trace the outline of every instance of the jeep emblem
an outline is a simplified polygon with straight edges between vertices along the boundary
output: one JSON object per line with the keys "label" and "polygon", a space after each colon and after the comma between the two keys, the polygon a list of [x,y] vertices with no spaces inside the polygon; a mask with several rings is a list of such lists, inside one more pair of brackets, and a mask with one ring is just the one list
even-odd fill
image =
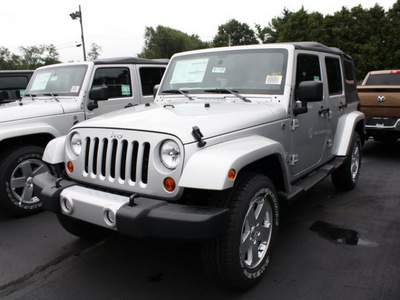
{"label": "jeep emblem", "polygon": [[377,100],[380,104],[381,103],[385,102],[386,97],[383,95],[379,95],[377,96]]}
{"label": "jeep emblem", "polygon": [[123,135],[122,133],[119,133],[112,131],[110,135],[110,138],[113,139],[120,139],[124,136]]}

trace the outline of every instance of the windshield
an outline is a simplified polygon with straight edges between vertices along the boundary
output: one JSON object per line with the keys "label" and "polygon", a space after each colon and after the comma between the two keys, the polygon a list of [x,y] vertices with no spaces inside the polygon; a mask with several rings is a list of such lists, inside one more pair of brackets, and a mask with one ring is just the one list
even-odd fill
{"label": "windshield", "polygon": [[271,49],[256,50],[247,50],[216,52],[198,54],[176,57],[171,61],[159,92],[167,94],[174,90],[179,90],[191,93],[208,93],[214,90],[231,90],[239,93],[260,94],[283,94],[286,71],[287,59],[287,50]]}
{"label": "windshield", "polygon": [[57,96],[55,95],[68,96],[78,96],[80,91],[85,74],[87,69],[86,65],[76,65],[72,66],[59,66],[36,70],[26,90],[26,96],[50,95]]}

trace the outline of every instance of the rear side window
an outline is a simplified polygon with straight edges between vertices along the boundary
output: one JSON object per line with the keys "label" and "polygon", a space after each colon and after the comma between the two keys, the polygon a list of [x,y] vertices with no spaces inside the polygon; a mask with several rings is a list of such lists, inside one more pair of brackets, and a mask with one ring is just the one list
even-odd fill
{"label": "rear side window", "polygon": [[107,86],[109,90],[109,98],[113,98],[132,97],[131,80],[129,68],[123,67],[114,67],[112,68],[98,68],[95,73],[93,83],[93,87]]}
{"label": "rear side window", "polygon": [[139,71],[141,80],[141,84],[143,96],[146,96],[153,95],[153,90],[154,86],[160,83],[164,72],[165,71],[165,67],[140,67]]}
{"label": "rear side window", "polygon": [[338,95],[342,94],[342,78],[341,73],[340,62],[338,58],[330,57],[326,57],[325,60],[327,72],[328,82],[329,91],[329,95]]}
{"label": "rear side window", "polygon": [[370,75],[366,83],[366,85],[400,85],[400,73],[391,73],[389,74],[378,74]]}
{"label": "rear side window", "polygon": [[359,101],[359,99],[357,91],[357,87],[353,62],[350,58],[346,57],[343,57],[343,61],[345,74],[345,82],[346,102],[348,103],[355,102]]}

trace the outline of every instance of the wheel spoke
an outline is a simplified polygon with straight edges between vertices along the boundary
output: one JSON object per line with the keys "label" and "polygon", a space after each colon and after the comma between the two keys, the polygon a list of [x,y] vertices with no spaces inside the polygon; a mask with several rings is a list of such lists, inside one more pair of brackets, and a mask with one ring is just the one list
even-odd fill
{"label": "wheel spoke", "polygon": [[21,201],[26,202],[30,202],[32,198],[33,194],[33,187],[25,187],[23,190],[23,192],[21,196]]}
{"label": "wheel spoke", "polygon": [[240,251],[242,255],[244,255],[249,252],[253,244],[252,240],[250,238],[250,232],[247,232],[243,234],[245,235],[244,239],[242,234],[242,242],[240,246]]}
{"label": "wheel spoke", "polygon": [[259,226],[257,229],[259,233],[258,237],[257,235],[256,237],[257,241],[264,242],[268,241],[270,236],[271,227],[271,223],[269,221],[267,224],[263,226]]}
{"label": "wheel spoke", "polygon": [[256,223],[261,224],[264,220],[268,211],[269,207],[268,203],[264,200],[263,199],[262,204],[261,202],[258,206],[257,212],[258,211]]}
{"label": "wheel spoke", "polygon": [[19,177],[17,178],[15,177],[11,179],[11,188],[13,189],[20,188],[24,186],[25,186],[26,180],[26,178],[24,177]]}
{"label": "wheel spoke", "polygon": [[33,172],[31,164],[29,160],[24,162],[23,162],[20,167],[21,167],[22,173],[25,178],[30,177],[28,176],[32,176]]}
{"label": "wheel spoke", "polygon": [[48,167],[45,165],[43,164],[41,165],[33,171],[33,176],[36,175],[44,173],[48,171]]}

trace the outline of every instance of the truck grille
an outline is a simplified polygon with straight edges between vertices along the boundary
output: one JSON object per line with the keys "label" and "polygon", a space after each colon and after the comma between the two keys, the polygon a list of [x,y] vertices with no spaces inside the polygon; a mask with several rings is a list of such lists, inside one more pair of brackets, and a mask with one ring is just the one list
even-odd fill
{"label": "truck grille", "polygon": [[148,171],[149,163],[150,145],[148,142],[140,143],[137,141],[132,141],[103,138],[94,137],[94,138],[87,137],[86,140],[84,167],[85,173],[91,174],[112,180],[129,180],[133,182],[141,181],[147,185],[148,179]]}
{"label": "truck grille", "polygon": [[136,193],[142,195],[150,195],[154,197],[169,199],[176,198],[180,191],[178,188],[173,192],[167,192],[162,185],[166,177],[173,177],[178,183],[182,169],[182,164],[173,170],[168,169],[161,163],[159,152],[160,146],[164,140],[172,139],[179,144],[183,153],[183,145],[176,137],[161,133],[126,130],[115,130],[103,128],[78,128],[73,131],[78,132],[82,138],[82,153],[78,156],[71,154],[67,146],[67,160],[73,162],[74,168],[72,173],[67,170],[68,176],[72,179],[90,186],[114,190],[129,194]]}

